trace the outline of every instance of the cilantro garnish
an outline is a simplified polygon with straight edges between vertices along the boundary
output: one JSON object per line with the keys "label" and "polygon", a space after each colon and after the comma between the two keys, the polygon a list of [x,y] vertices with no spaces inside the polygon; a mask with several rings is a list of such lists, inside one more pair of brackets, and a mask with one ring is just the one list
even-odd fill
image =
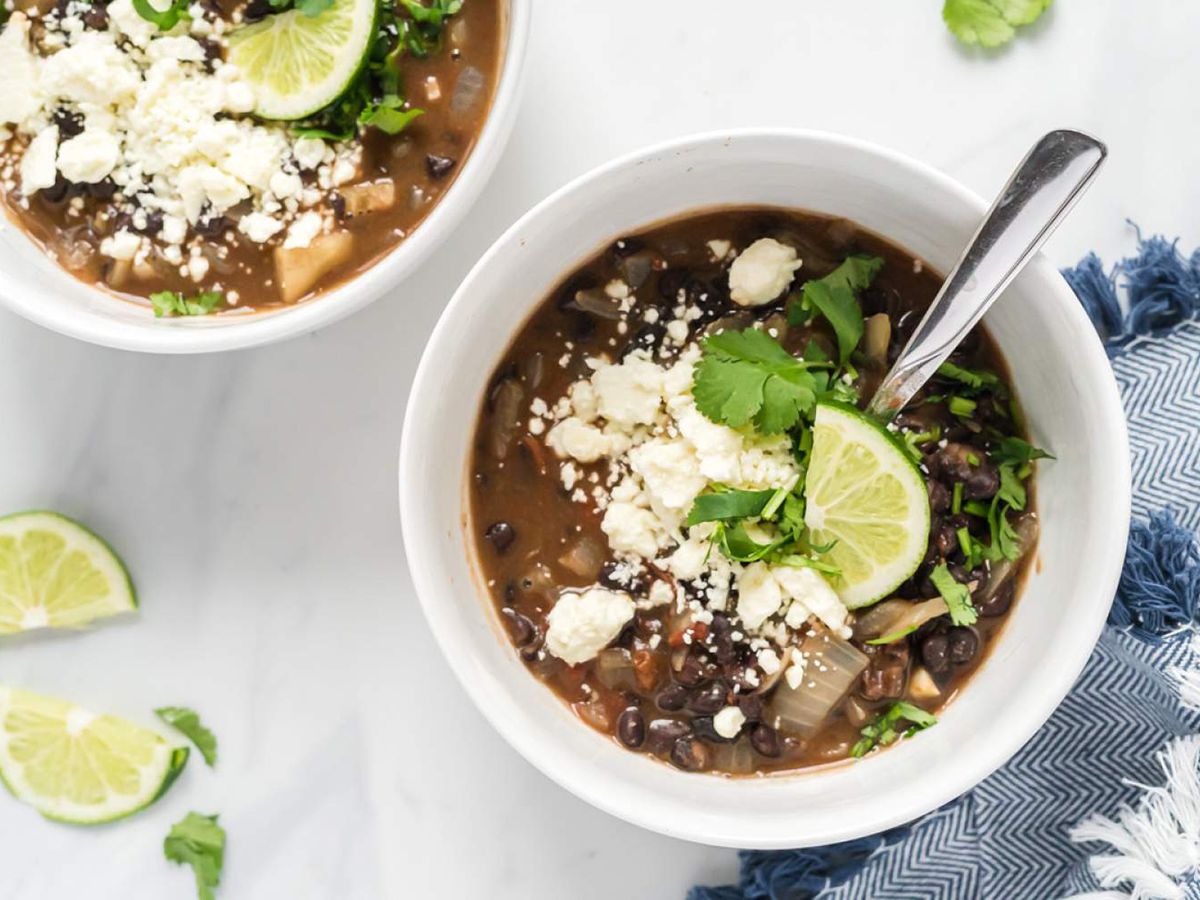
{"label": "cilantro garnish", "polygon": [[966,586],[957,582],[944,562],[933,569],[929,576],[931,581],[946,602],[952,622],[956,625],[963,626],[974,624],[979,616],[972,605],[970,592]]}
{"label": "cilantro garnish", "polygon": [[218,824],[216,815],[207,816],[189,812],[186,817],[172,827],[164,842],[164,853],[167,859],[176,863],[190,865],[193,870],[199,900],[213,900],[215,888],[219,885],[223,864],[226,835],[224,829]]}
{"label": "cilantro garnish", "polygon": [[211,730],[204,726],[196,712],[186,707],[163,707],[155,710],[156,715],[166,723],[182,733],[198,749],[208,766],[214,766],[217,758],[217,739]]}
{"label": "cilantro garnish", "polygon": [[761,491],[752,491],[728,489],[720,489],[698,496],[695,500],[685,523],[688,528],[705,522],[771,515],[766,510],[767,505],[772,502],[778,492],[769,490]]}
{"label": "cilantro garnish", "polygon": [[693,382],[693,395],[699,411],[715,423],[738,428],[752,423],[759,432],[766,435],[782,433],[798,425],[802,418],[813,415],[819,388],[808,368],[828,364],[819,362],[807,362],[794,358],[775,340],[763,331],[747,329],[740,332],[724,332],[709,336],[703,343],[704,356],[696,367]]}
{"label": "cilantro garnish", "polygon": [[958,382],[973,390],[979,390],[998,387],[1002,385],[998,375],[988,371],[968,369],[946,361],[937,369],[936,374],[944,378]]}
{"label": "cilantro garnish", "polygon": [[1051,454],[1030,444],[1017,436],[1003,437],[990,452],[989,456],[998,464],[1009,463],[1019,465],[1044,458],[1055,459]]}
{"label": "cilantro garnish", "polygon": [[794,325],[807,323],[814,315],[820,314],[829,322],[837,338],[840,362],[844,365],[862,337],[864,329],[863,314],[855,293],[868,287],[884,263],[879,257],[850,256],[832,272],[822,278],[805,282],[799,301],[793,301],[788,308],[788,322]]}
{"label": "cilantro garnish", "polygon": [[168,31],[175,27],[181,19],[188,19],[187,10],[189,6],[189,0],[174,0],[165,10],[160,10],[154,6],[147,0],[132,0],[132,6],[139,16],[155,25],[162,31]]}
{"label": "cilantro garnish", "polygon": [[954,415],[961,418],[968,418],[972,416],[976,410],[977,404],[975,400],[960,396],[949,396],[946,401],[946,405],[949,412]]}
{"label": "cilantro garnish", "polygon": [[[851,756],[858,758],[863,756],[875,747],[888,745],[903,737],[908,737],[923,729],[933,726],[938,721],[934,715],[908,702],[900,701],[894,704],[874,721],[861,729],[862,738],[851,748]],[[897,728],[903,720],[909,723],[908,728]]]}
{"label": "cilantro garnish", "polygon": [[1029,24],[1037,20],[1051,5],[1052,0],[944,0],[943,18],[948,28],[961,42],[990,48],[1005,44],[1014,37],[1016,27]]}
{"label": "cilantro garnish", "polygon": [[837,566],[800,554],[788,554],[773,560],[772,564],[797,568],[810,568],[824,575],[835,577],[841,576],[842,570]]}
{"label": "cilantro garnish", "polygon": [[866,641],[866,644],[878,646],[893,643],[915,632],[921,626],[913,625],[884,635],[877,638]]}
{"label": "cilantro garnish", "polygon": [[211,314],[224,299],[223,293],[219,291],[203,291],[191,297],[185,297],[181,292],[171,291],[152,292],[148,298],[153,306],[155,317],[186,316],[198,316]]}

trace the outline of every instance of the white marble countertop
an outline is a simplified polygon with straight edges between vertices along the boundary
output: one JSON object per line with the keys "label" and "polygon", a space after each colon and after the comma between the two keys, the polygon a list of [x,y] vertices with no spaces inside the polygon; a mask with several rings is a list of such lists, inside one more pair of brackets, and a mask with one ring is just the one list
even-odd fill
{"label": "white marble countertop", "polygon": [[395,463],[406,393],[426,336],[462,275],[502,229],[554,187],[617,154],[685,132],[735,126],[792,124],[873,139],[931,162],[985,195],[994,192],[1035,136],[1054,126],[1075,125],[1103,137],[1112,149],[1107,170],[1047,251],[1061,265],[1094,247],[1110,260],[1134,246],[1128,219],[1181,238],[1188,249],[1200,241],[1200,208],[1192,166],[1200,130],[1192,110],[1200,4],[1064,0],[1006,51],[982,55],[960,49],[941,25],[938,0],[755,0],[538,0],[523,107],[512,142],[469,224],[410,284],[350,320],[282,346],[204,358],[154,358],[84,346],[0,312],[0,511],[48,506],[90,523],[122,552],[140,588],[141,613],[96,631],[6,642],[0,650],[0,678],[133,717],[165,703],[196,706],[221,738],[218,769],[194,762],[162,802],[130,821],[90,831],[55,825],[0,795],[0,897],[153,900],[194,896],[189,874],[163,861],[161,838],[185,811],[220,812],[230,835],[223,898],[681,898],[688,884],[733,878],[736,854],[654,836],[595,811],[552,784],[509,749],[470,704],[430,640],[408,580],[396,508]]}

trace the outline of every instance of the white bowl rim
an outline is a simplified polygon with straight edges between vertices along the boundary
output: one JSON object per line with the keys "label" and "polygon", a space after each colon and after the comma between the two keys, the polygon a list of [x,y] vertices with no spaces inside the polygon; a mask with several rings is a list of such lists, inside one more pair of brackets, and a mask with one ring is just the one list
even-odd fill
{"label": "white bowl rim", "polygon": [[[362,309],[405,281],[445,242],[473,206],[496,167],[515,122],[527,52],[533,0],[507,0],[508,27],[496,89],[481,132],[465,164],[449,189],[411,235],[372,265],[331,290],[296,306],[223,318],[219,321],[106,319],[40,301],[44,290],[53,290],[53,284],[27,292],[0,281],[0,303],[26,319],[61,334],[101,346],[148,353],[185,354],[226,351],[264,345],[309,333]],[[125,303],[98,288],[90,288],[107,303]],[[19,228],[15,223],[4,222],[4,227]]]}
{"label": "white bowl rim", "polygon": [[[634,809],[611,803],[600,780],[593,783],[569,777],[570,764],[556,759],[556,748],[544,748],[481,698],[493,689],[468,678],[466,664],[459,654],[447,606],[432,601],[441,589],[422,561],[435,555],[425,549],[433,540],[427,529],[408,527],[407,523],[422,521],[405,484],[422,478],[414,424],[426,406],[443,401],[436,386],[437,344],[451,338],[458,307],[465,306],[473,283],[519,232],[548,208],[570,200],[574,193],[644,159],[683,153],[703,146],[741,140],[776,139],[819,142],[834,152],[840,147],[880,157],[890,164],[906,168],[976,208],[981,219],[989,205],[982,197],[941,171],[910,156],[866,140],[818,130],[752,127],[701,132],[671,139],[634,150],[581,175],[544,198],[507,229],[472,268],[441,315],[427,343],[414,378],[402,431],[399,458],[399,500],[403,538],[411,577],[424,614],[444,656],[465,692],[500,735],[543,774],[582,800],[624,821],[671,837],[711,845],[738,848],[748,847],[735,828],[701,826],[656,815],[650,803]],[[1048,301],[1061,305],[1084,338],[1079,347],[1081,360],[1099,374],[1098,394],[1105,399],[1095,414],[1113,438],[1120,496],[1112,498],[1116,515],[1100,565],[1107,566],[1104,591],[1088,628],[1081,628],[1073,656],[1061,659],[1047,674],[1047,684],[1041,695],[1046,701],[1026,713],[1022,729],[996,734],[987,754],[976,756],[951,775],[939,778],[929,792],[882,815],[872,817],[869,829],[848,825],[823,831],[819,841],[799,839],[791,833],[753,841],[753,849],[776,849],[837,843],[881,832],[918,819],[966,793],[1002,766],[1026,744],[1058,708],[1089,660],[1105,624],[1111,599],[1115,594],[1125,554],[1131,507],[1131,473],[1126,422],[1118,387],[1102,345],[1080,303],[1059,273],[1041,253],[1026,266],[1054,289],[1047,292]],[[783,778],[820,777],[821,769],[786,774]],[[564,272],[573,263],[564,259]]]}

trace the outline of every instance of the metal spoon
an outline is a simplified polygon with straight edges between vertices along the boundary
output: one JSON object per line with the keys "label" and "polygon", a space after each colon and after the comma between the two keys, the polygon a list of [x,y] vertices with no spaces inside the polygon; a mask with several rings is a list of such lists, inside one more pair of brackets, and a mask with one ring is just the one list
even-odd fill
{"label": "metal spoon", "polygon": [[895,416],[947,358],[997,298],[1037,252],[1093,180],[1107,155],[1107,146],[1094,138],[1073,130],[1055,130],[1041,138],[1023,160],[1005,186],[870,403],[869,412],[888,420]]}

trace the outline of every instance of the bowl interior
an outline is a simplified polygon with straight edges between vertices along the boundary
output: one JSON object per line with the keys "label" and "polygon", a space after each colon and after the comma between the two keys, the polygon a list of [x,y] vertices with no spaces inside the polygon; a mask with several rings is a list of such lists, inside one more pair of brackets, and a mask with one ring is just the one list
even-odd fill
{"label": "bowl interior", "polygon": [[472,152],[451,187],[412,234],[367,269],[333,289],[299,305],[226,316],[155,320],[149,307],[124,301],[74,278],[52,261],[16,224],[0,214],[0,269],[6,276],[0,287],[0,300],[15,312],[52,330],[98,344],[140,351],[176,353],[204,352],[259,345],[314,330],[366,306],[413,272],[452,232],[486,184],[505,145],[514,120],[531,10],[531,0],[502,0],[502,14],[505,32],[492,104]]}
{"label": "bowl interior", "polygon": [[576,720],[554,695],[526,672],[507,642],[489,600],[475,586],[462,506],[470,443],[477,407],[492,368],[526,315],[567,270],[621,233],[692,210],[727,204],[759,204],[800,208],[851,218],[946,272],[985,211],[981,200],[932,170],[880,149],[828,136],[773,132],[693,139],[620,161],[558,192],[510,230],[472,272],[445,313],[421,363],[406,424],[401,471],[401,499],[409,563],[430,624],[471,696],[506,738],[548,775],[593,804],[656,831],[705,842],[747,847],[805,846],[860,836],[914,818],[970,788],[1015,752],[1053,711],[1085,663],[1107,613],[1122,558],[1128,517],[1128,458],[1119,397],[1100,344],[1066,284],[1044,260],[1034,261],[986,319],[1010,365],[1035,441],[1058,456],[1038,472],[1038,498],[1042,529],[1037,565],[991,657],[933,729],[864,762],[785,776],[741,780],[681,773],[648,757],[626,752]]}

